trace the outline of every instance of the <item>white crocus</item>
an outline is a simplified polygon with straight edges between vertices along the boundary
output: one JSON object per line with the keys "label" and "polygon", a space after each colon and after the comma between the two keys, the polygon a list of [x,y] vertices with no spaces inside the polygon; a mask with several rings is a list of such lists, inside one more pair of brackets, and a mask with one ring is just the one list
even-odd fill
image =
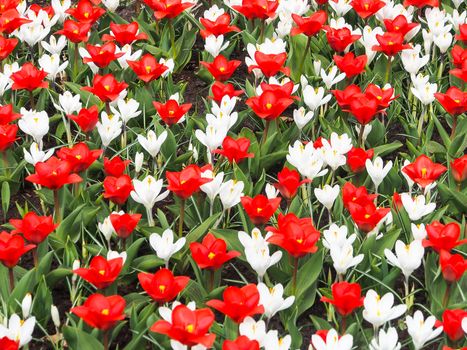
{"label": "white crocus", "polygon": [[427,234],[427,233],[424,223],[416,225],[418,224],[411,223],[411,230],[414,240],[422,240],[426,238]]}
{"label": "white crocus", "polygon": [[122,126],[123,124],[120,118],[116,115],[109,115],[105,112],[101,112],[101,121],[96,124],[96,127],[102,142],[104,148],[108,146],[111,142],[121,134],[122,130]]}
{"label": "white crocus", "polygon": [[421,265],[424,253],[424,248],[420,240],[414,240],[409,244],[405,244],[403,241],[399,240],[395,242],[395,255],[391,250],[387,249],[384,250],[385,255],[389,262],[393,265],[399,268],[402,272],[407,280],[412,273]]}
{"label": "white crocus", "polygon": [[18,125],[21,130],[28,135],[30,135],[39,146],[40,149],[42,149],[42,138],[48,133],[49,129],[49,118],[46,111],[38,112],[34,110],[26,110],[23,106],[20,111],[21,117],[18,122]]}
{"label": "white crocus", "polygon": [[290,335],[285,335],[284,337],[280,337],[277,330],[272,330],[267,333],[267,334],[265,338],[263,346],[264,346],[264,350],[289,350],[291,346],[292,339]]}
{"label": "white crocus", "polygon": [[[67,41],[65,36],[60,36],[58,39],[54,36],[50,36],[49,41],[50,42],[42,41],[41,42],[41,46],[48,52],[52,55],[56,54],[60,56],[63,50],[66,46],[67,45]],[[60,2],[60,0],[53,0],[51,1],[56,1]]]}
{"label": "white crocus", "polygon": [[314,189],[314,193],[319,202],[325,207],[329,210],[331,209],[335,201],[339,194],[340,190],[340,189],[339,185],[331,186],[327,184],[322,187],[323,188],[318,188],[318,187]]}
{"label": "white crocus", "polygon": [[398,335],[396,329],[393,327],[389,327],[386,333],[382,328],[379,332],[377,338],[373,338],[370,344],[370,350],[397,350],[401,349],[401,345],[398,341]]}
{"label": "white crocus", "polygon": [[204,48],[212,57],[216,57],[224,50],[228,47],[229,43],[229,41],[224,42],[224,36],[222,35],[217,36],[213,35],[209,35],[209,36],[205,38],[205,43]]}
{"label": "white crocus", "polygon": [[50,158],[54,153],[54,149],[51,149],[46,152],[40,150],[39,145],[35,142],[33,142],[30,146],[30,151],[28,152],[25,147],[24,149],[23,149],[25,162],[26,161],[30,164],[34,165],[39,162],[43,162]]}
{"label": "white crocus", "polygon": [[109,244],[110,244],[110,240],[112,236],[115,231],[112,224],[110,220],[110,215],[108,218],[107,216],[101,224],[99,221],[98,226],[98,228],[100,232],[104,235],[104,237]]}
{"label": "white crocus", "polygon": [[154,158],[157,156],[160,150],[162,145],[165,141],[167,139],[168,133],[164,130],[158,137],[156,134],[153,130],[150,130],[147,134],[147,138],[142,135],[138,135],[137,137],[138,141],[143,148]]}
{"label": "white crocus", "polygon": [[63,63],[60,63],[60,58],[59,54],[55,54],[49,55],[44,53],[38,60],[39,65],[44,71],[48,73],[47,78],[50,80],[54,81],[58,75],[66,69],[68,65],[68,61],[64,61]]}
{"label": "white crocus", "polygon": [[115,12],[119,6],[120,4],[120,0],[102,0],[102,4],[106,7],[108,11],[113,12]]}
{"label": "white crocus", "polygon": [[136,152],[134,162],[135,172],[138,173],[140,172],[143,165],[144,159],[144,154],[141,152]]}
{"label": "white crocus", "polygon": [[172,256],[183,248],[186,242],[186,238],[182,237],[174,242],[174,232],[170,229],[166,229],[161,235],[154,233],[150,235],[149,239],[151,247],[155,250],[157,257],[163,260],[167,267],[169,261]]}
{"label": "white crocus", "polygon": [[134,52],[132,52],[132,46],[129,44],[125,44],[121,49],[117,49],[115,53],[123,53],[125,54],[117,59],[117,60],[122,69],[127,69],[129,66],[127,62],[128,61],[135,61],[139,59],[143,53],[142,50],[138,50]]}
{"label": "white crocus", "polygon": [[223,183],[220,189],[219,196],[223,206],[224,210],[230,209],[239,203],[240,199],[243,195],[244,184],[242,181],[230,180],[226,181],[228,182]]}
{"label": "white crocus", "polygon": [[338,75],[337,76],[338,70],[337,66],[332,66],[329,70],[328,74],[324,69],[321,69],[320,74],[321,77],[327,89],[329,89],[334,85],[345,79],[346,75],[345,73],[342,73]]}
{"label": "white crocus", "polygon": [[131,98],[132,99],[117,99],[117,107],[111,106],[110,108],[113,114],[118,114],[124,123],[127,124],[129,120],[130,120],[138,116],[142,113],[139,109],[140,105],[137,101]]}
{"label": "white crocus", "polygon": [[407,306],[404,304],[394,306],[394,296],[391,292],[386,293],[382,298],[374,290],[370,289],[366,294],[364,302],[363,318],[368,322],[372,324],[374,328],[378,328],[387,322],[396,318],[400,317],[407,310]]}
{"label": "white crocus", "polygon": [[431,83],[427,81],[427,82],[422,85],[421,84],[415,85],[411,87],[411,91],[416,98],[425,106],[431,104],[435,99],[435,93],[437,92],[438,86],[436,83]]}
{"label": "white crocus", "polygon": [[361,127],[364,127],[362,138],[362,142],[365,143],[368,136],[371,133],[372,127],[370,124],[366,124],[365,126],[361,126],[360,124],[356,124],[355,127],[355,129],[358,135],[360,134]]}
{"label": "white crocus", "polygon": [[290,307],[294,302],[295,298],[294,296],[290,296],[286,298],[283,297],[284,291],[283,285],[279,283],[274,286],[270,288],[263,283],[259,283],[257,286],[260,297],[260,304],[264,306],[264,315],[269,319],[273,317],[277,313]]}
{"label": "white crocus", "polygon": [[247,337],[251,340],[257,340],[261,347],[264,346],[265,339],[267,334],[266,329],[265,321],[261,320],[256,322],[252,317],[247,316],[243,322],[239,324],[239,334]]}
{"label": "white crocus", "polygon": [[353,234],[348,237],[347,238],[348,230],[347,226],[343,225],[339,227],[339,226],[334,223],[329,226],[329,228],[323,231],[323,238],[322,242],[324,247],[328,249],[335,247],[342,247],[347,244],[353,244],[357,236],[356,234]]}
{"label": "white crocus", "polygon": [[82,106],[82,104],[80,101],[80,94],[74,95],[69,91],[65,91],[64,93],[59,95],[58,98],[58,104],[54,103],[55,108],[60,111],[64,113],[66,115],[72,114],[81,110]]}
{"label": "white crocus", "polygon": [[169,195],[169,191],[162,192],[163,183],[163,179],[156,180],[153,176],[149,175],[141,181],[137,179],[133,179],[134,190],[130,193],[133,200],[138,203],[142,204],[146,208],[149,224],[151,226],[155,225],[154,224],[152,213],[152,209],[155,203],[160,201],[164,199]]}
{"label": "white crocus", "polygon": [[267,183],[265,186],[265,192],[268,199],[270,199],[277,198],[277,197],[279,194],[279,190],[276,189],[273,184]]}
{"label": "white crocus", "polygon": [[311,339],[311,343],[315,350],[351,350],[353,345],[353,339],[352,335],[346,334],[340,337],[335,329],[330,329],[327,334],[325,340],[319,335],[313,334]]}
{"label": "white crocus", "polygon": [[211,206],[211,212],[212,210],[212,204],[214,203],[215,197],[219,194],[223,181],[224,177],[224,173],[222,172],[217,173],[219,174],[214,174],[212,170],[205,170],[201,175],[201,177],[211,179],[212,181],[200,186],[201,191],[202,191],[206,194],[209,199]]}
{"label": "white crocus", "polygon": [[429,60],[429,55],[420,56],[421,54],[421,46],[418,44],[411,49],[407,50],[403,50],[401,53],[401,58],[404,68],[408,73],[413,74],[417,74],[419,70],[427,64]]}
{"label": "white crocus", "polygon": [[59,328],[61,324],[60,320],[60,316],[58,308],[54,305],[51,305],[51,318],[57,330]]}
{"label": "white crocus", "polygon": [[342,246],[331,247],[330,251],[330,255],[332,259],[334,268],[337,274],[341,275],[345,275],[348,269],[357,265],[363,260],[364,256],[362,253],[356,256],[353,255],[353,245],[347,243]]}
{"label": "white crocus", "polygon": [[423,348],[426,343],[435,338],[439,336],[443,332],[443,327],[436,327],[434,330],[433,327],[435,327],[436,319],[434,316],[429,316],[425,320],[423,314],[420,310],[414,311],[413,317],[409,315],[406,318],[407,331],[412,339],[415,350],[419,350]]}
{"label": "white crocus", "polygon": [[319,107],[329,102],[331,98],[331,94],[325,95],[325,91],[323,87],[314,88],[308,84],[303,90],[304,102],[312,112],[316,111]]}
{"label": "white crocus", "polygon": [[414,198],[408,193],[401,193],[401,200],[404,207],[409,216],[410,220],[417,221],[421,219],[422,217],[431,213],[435,210],[437,204],[433,203],[426,203],[425,195],[419,195]]}
{"label": "white crocus", "polygon": [[111,260],[120,258],[122,259],[122,263],[124,264],[127,258],[127,253],[124,251],[120,253],[118,251],[108,250],[106,257],[107,260]]}
{"label": "white crocus", "polygon": [[27,293],[23,299],[21,303],[21,307],[22,311],[23,319],[27,319],[30,315],[32,303],[32,295],[31,293]]}
{"label": "white crocus", "polygon": [[0,338],[6,337],[18,342],[20,347],[21,347],[29,343],[32,339],[32,335],[36,322],[35,317],[30,317],[26,320],[22,320],[17,314],[14,314],[9,317],[8,324],[4,325],[0,324]]}
{"label": "white crocus", "polygon": [[299,109],[295,109],[293,112],[293,118],[295,123],[299,129],[300,130],[301,130],[312,120],[314,116],[314,111],[308,111],[307,113],[304,107],[300,107]]}
{"label": "white crocus", "polygon": [[386,176],[387,176],[392,167],[392,161],[387,162],[385,166],[381,157],[377,157],[372,161],[368,158],[365,163],[366,170],[370,176],[372,181],[375,186],[375,192],[378,192],[378,188],[381,184]]}
{"label": "white crocus", "polygon": [[341,17],[343,16],[352,9],[352,6],[350,5],[350,1],[346,0],[334,0],[336,1],[331,1],[328,3],[332,9],[333,9],[336,14],[337,17]]}

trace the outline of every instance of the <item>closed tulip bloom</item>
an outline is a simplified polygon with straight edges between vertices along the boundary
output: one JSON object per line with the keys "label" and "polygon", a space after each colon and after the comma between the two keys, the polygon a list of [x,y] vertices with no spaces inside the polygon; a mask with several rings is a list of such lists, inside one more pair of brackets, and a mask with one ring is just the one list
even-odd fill
{"label": "closed tulip bloom", "polygon": [[233,340],[226,340],[224,341],[222,346],[222,350],[258,350],[260,349],[259,344],[257,340],[250,340],[248,337],[244,336],[239,336],[237,339]]}
{"label": "closed tulip bloom", "polygon": [[396,255],[391,250],[387,249],[384,250],[385,255],[389,262],[396,267],[400,268],[406,279],[421,265],[424,254],[424,249],[420,240],[414,240],[409,244],[405,244],[403,241],[399,240],[395,242],[395,249]]}
{"label": "closed tulip bloom", "polygon": [[104,156],[104,171],[106,175],[111,176],[118,177],[124,174],[125,171],[127,166],[130,162],[129,160],[123,160],[118,155],[110,159]]}
{"label": "closed tulip bloom", "polygon": [[279,206],[281,199],[279,198],[268,199],[265,195],[260,194],[252,198],[247,196],[241,197],[241,202],[243,207],[253,224],[258,225],[267,223],[275,212]]}
{"label": "closed tulip bloom", "polygon": [[413,344],[416,350],[422,349],[426,343],[435,338],[439,336],[443,331],[442,327],[435,327],[436,318],[434,316],[430,316],[425,319],[422,312],[418,310],[414,312],[413,316],[406,316],[406,320],[407,330],[412,339]]}
{"label": "closed tulip bloom", "polygon": [[174,235],[173,230],[167,229],[160,235],[154,233],[150,235],[149,240],[151,247],[155,250],[157,257],[163,260],[167,263],[172,256],[183,248],[186,242],[185,236],[180,238],[174,242]]}
{"label": "closed tulip bloom", "polygon": [[142,216],[141,214],[130,214],[121,212],[119,213],[112,213],[110,216],[110,220],[114,229],[116,233],[120,238],[124,239],[128,238],[135,229]]}
{"label": "closed tulip bloom", "polygon": [[372,16],[385,6],[386,6],[386,2],[379,0],[352,0],[350,4],[353,8],[354,10],[361,18],[366,19],[371,16]]}
{"label": "closed tulip bloom", "polygon": [[0,233],[0,262],[8,268],[12,268],[17,265],[22,256],[30,250],[35,248],[37,246],[33,244],[27,244],[22,236],[11,233],[4,231]]}
{"label": "closed tulip bloom", "polygon": [[464,332],[462,328],[462,324],[463,320],[467,317],[467,311],[460,309],[445,309],[442,315],[442,321],[436,321],[435,327],[439,327],[442,326],[444,332],[451,341],[455,342],[459,340],[464,337]]}
{"label": "closed tulip bloom", "polygon": [[250,73],[255,69],[259,69],[264,76],[269,78],[274,76],[280,72],[286,75],[290,75],[290,68],[283,66],[286,62],[287,58],[287,53],[283,52],[278,54],[267,54],[260,51],[255,51],[254,58],[257,64],[253,64],[248,66],[248,70]]}
{"label": "closed tulip bloom", "polygon": [[279,283],[274,286],[270,288],[264,283],[260,283],[256,286],[260,295],[260,303],[264,308],[264,315],[269,319],[279,312],[288,308],[293,304],[295,300],[295,296],[290,296],[286,298],[283,297],[284,291],[283,285]]}
{"label": "closed tulip bloom", "polygon": [[365,296],[364,303],[363,318],[377,328],[383,325],[387,322],[394,319],[399,317],[407,310],[407,306],[403,304],[394,306],[394,296],[391,292],[386,293],[383,297],[380,297],[374,290],[370,289]]}
{"label": "closed tulip bloom", "polygon": [[351,30],[347,27],[339,28],[334,28],[330,26],[324,26],[323,28],[326,32],[326,36],[329,44],[334,51],[341,52],[345,51],[350,45],[362,37],[360,34],[353,34]]}
{"label": "closed tulip bloom", "polygon": [[278,182],[274,184],[274,187],[279,190],[279,191],[283,197],[289,200],[293,198],[297,193],[299,187],[304,184],[310,182],[310,179],[300,180],[300,174],[295,170],[291,170],[285,167],[277,174]]}
{"label": "closed tulip bloom", "polygon": [[172,301],[187,285],[190,279],[188,276],[174,276],[172,272],[166,268],[162,268],[153,274],[142,272],[138,274],[138,279],[142,287],[151,298],[160,304]]}
{"label": "closed tulip bloom", "polygon": [[72,272],[76,274],[85,280],[93,285],[98,289],[104,289],[111,285],[118,277],[121,271],[124,262],[122,258],[118,257],[114,259],[107,259],[101,256],[97,256],[92,258],[89,265],[89,268],[78,268]]}
{"label": "closed tulip bloom", "polygon": [[15,120],[19,119],[21,116],[21,114],[17,113],[14,112],[12,104],[5,104],[7,105],[0,106],[0,125],[5,125],[14,121]]}
{"label": "closed tulip bloom", "polygon": [[416,183],[422,188],[426,188],[427,186],[431,184],[439,178],[447,169],[446,167],[440,164],[435,163],[429,158],[425,155],[421,155],[412,163],[403,167],[402,171],[406,174]]}
{"label": "closed tulip bloom", "polygon": [[451,173],[456,182],[461,183],[466,179],[467,179],[467,155],[463,155],[462,157],[455,159],[450,163],[451,169]]}
{"label": "closed tulip bloom", "polygon": [[94,129],[99,120],[98,117],[99,112],[97,106],[92,106],[89,108],[84,108],[80,109],[77,115],[71,114],[66,115],[77,124],[84,133],[88,133]]}
{"label": "closed tulip bloom", "polygon": [[389,327],[386,332],[384,329],[380,329],[377,337],[376,337],[371,340],[370,347],[371,350],[397,350],[401,349],[401,344],[398,340],[398,335],[396,329],[393,327]]}
{"label": "closed tulip bloom", "polygon": [[21,219],[11,219],[10,224],[14,226],[15,230],[11,234],[22,234],[23,237],[30,242],[35,244],[39,244],[46,239],[48,235],[54,231],[58,225],[53,223],[52,216],[39,216],[33,212],[29,212]]}
{"label": "closed tulip bloom", "polygon": [[78,316],[91,327],[106,331],[112,328],[120,321],[124,320],[125,318],[124,310],[126,305],[125,299],[118,295],[105,296],[97,293],[89,296],[86,300],[83,305],[74,307],[69,311]]}
{"label": "closed tulip bloom", "polygon": [[467,260],[460,254],[451,254],[447,251],[441,250],[440,254],[440,258],[439,260],[444,279],[449,283],[452,283],[461,279],[467,269]]}
{"label": "closed tulip bloom", "polygon": [[236,257],[240,256],[240,252],[234,251],[227,251],[227,243],[222,239],[217,239],[213,234],[209,233],[203,238],[202,243],[194,242],[190,244],[190,249],[192,256],[199,268],[204,269],[218,269],[224,265],[228,261]]}
{"label": "closed tulip bloom", "polygon": [[219,154],[225,157],[230,163],[234,163],[238,164],[246,158],[253,158],[255,154],[251,153],[247,153],[250,146],[250,141],[247,137],[242,137],[235,139],[227,135],[222,142],[222,149],[218,150],[213,150],[212,154],[213,153]]}
{"label": "closed tulip bloom", "polygon": [[347,154],[347,164],[352,172],[357,173],[362,172],[366,167],[366,160],[371,160],[374,154],[374,150],[372,149],[365,150],[361,148],[352,147],[352,148]]}
{"label": "closed tulip bloom", "polygon": [[104,190],[103,197],[119,205],[123,205],[127,200],[131,193],[134,189],[131,179],[128,175],[124,174],[118,177],[111,176],[107,176],[104,180],[103,184]]}
{"label": "closed tulip bloom", "polygon": [[361,296],[361,286],[357,283],[340,282],[332,284],[332,298],[322,297],[320,301],[331,303],[342,316],[346,316],[352,313],[355,309],[360,307],[363,305],[364,297]]}

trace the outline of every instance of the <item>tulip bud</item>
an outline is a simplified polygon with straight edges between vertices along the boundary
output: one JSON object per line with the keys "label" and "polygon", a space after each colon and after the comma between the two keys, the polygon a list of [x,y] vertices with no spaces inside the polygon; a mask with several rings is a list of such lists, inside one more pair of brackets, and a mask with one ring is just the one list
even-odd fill
{"label": "tulip bud", "polygon": [[141,152],[137,152],[135,156],[134,165],[135,163],[135,172],[138,173],[140,172],[144,161],[144,154]]}
{"label": "tulip bud", "polygon": [[23,318],[26,319],[30,316],[30,314],[32,303],[32,295],[29,293],[27,293],[23,299],[21,305],[22,310]]}
{"label": "tulip bud", "polygon": [[56,328],[59,328],[60,326],[60,317],[58,308],[54,305],[51,305],[51,317],[54,324]]}
{"label": "tulip bud", "polygon": [[99,230],[104,236],[108,243],[109,242],[114,232],[114,229],[110,220],[110,217],[108,217],[104,219],[103,223],[98,223],[98,228]]}

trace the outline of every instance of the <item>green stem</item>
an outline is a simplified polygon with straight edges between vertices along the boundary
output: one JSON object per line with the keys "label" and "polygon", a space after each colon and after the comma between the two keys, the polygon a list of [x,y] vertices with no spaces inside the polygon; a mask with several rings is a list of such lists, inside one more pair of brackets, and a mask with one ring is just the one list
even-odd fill
{"label": "green stem", "polygon": [[10,292],[14,292],[13,291],[15,287],[15,282],[13,268],[9,268],[8,271],[9,269],[9,280],[10,288]]}
{"label": "green stem", "polygon": [[172,19],[169,18],[169,29],[170,35],[171,45],[173,52],[173,58],[175,62],[177,55],[175,44],[175,29],[173,25]]}
{"label": "green stem", "polygon": [[359,147],[361,147],[362,149],[366,148],[364,146],[363,136],[364,136],[365,125],[360,125],[360,127],[358,139],[358,143]]}
{"label": "green stem", "polygon": [[297,79],[301,79],[300,78],[303,72],[304,63],[306,59],[311,43],[311,41],[312,37],[310,35],[307,40],[306,46],[301,60],[299,66],[298,72],[299,72]]}
{"label": "green stem", "polygon": [[388,61],[386,66],[385,79],[385,83],[388,83],[389,81],[391,69],[392,63],[392,57],[388,57]]}
{"label": "green stem", "polygon": [[54,201],[54,220],[56,223],[60,223],[61,221],[61,214],[60,205],[59,190],[57,189],[53,191]]}
{"label": "green stem", "polygon": [[295,257],[293,263],[293,267],[292,284],[292,295],[295,295],[296,291],[297,281],[298,263],[299,261],[297,257]]}
{"label": "green stem", "polygon": [[103,336],[103,342],[104,350],[108,350],[109,348],[109,333],[108,331],[104,331]]}
{"label": "green stem", "polygon": [[450,295],[451,285],[451,283],[448,283],[444,294],[442,304],[444,309],[446,309],[448,307]]}
{"label": "green stem", "polygon": [[185,201],[186,200],[182,199],[180,209],[179,226],[179,237],[182,237],[183,233],[184,218],[185,214]]}
{"label": "green stem", "polygon": [[35,102],[33,94],[33,91],[31,90],[29,91],[30,101],[30,105],[32,110],[35,110]]}

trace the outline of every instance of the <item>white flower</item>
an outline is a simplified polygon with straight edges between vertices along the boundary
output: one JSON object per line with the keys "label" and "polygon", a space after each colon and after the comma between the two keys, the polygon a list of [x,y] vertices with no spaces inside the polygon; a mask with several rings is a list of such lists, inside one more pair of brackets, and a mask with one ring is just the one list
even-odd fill
{"label": "white flower", "polygon": [[23,299],[21,303],[21,307],[22,311],[23,319],[27,319],[30,315],[32,303],[32,297],[31,293],[27,293]]}
{"label": "white flower", "polygon": [[411,49],[407,50],[403,50],[401,53],[401,58],[404,68],[408,73],[413,74],[417,74],[419,70],[427,64],[429,60],[429,55],[425,55],[420,57],[421,53],[421,46],[418,44]]}
{"label": "white flower", "polygon": [[25,148],[23,149],[24,155],[24,159],[29,163],[33,165],[34,165],[39,162],[43,162],[50,158],[54,153],[54,149],[51,149],[46,152],[40,150],[39,145],[35,142],[33,142],[30,147],[30,152],[28,152]]}
{"label": "white flower", "polygon": [[98,223],[98,227],[99,231],[103,234],[107,242],[110,242],[112,235],[115,231],[112,224],[110,220],[110,217],[106,217],[102,223]]}
{"label": "white flower", "polygon": [[[173,350],[188,350],[188,346],[184,345],[181,343],[175,340],[170,339],[170,345],[172,349]],[[207,348],[202,345],[198,344],[190,347],[191,350],[206,350]]]}
{"label": "white flower", "polygon": [[142,50],[138,50],[133,53],[132,52],[132,47],[130,44],[126,44],[120,49],[117,47],[116,53],[123,53],[125,54],[117,59],[117,60],[122,69],[125,69],[129,67],[127,61],[134,61],[138,60],[141,56],[142,54]]}
{"label": "white flower", "polygon": [[323,188],[318,188],[318,187],[314,189],[314,193],[319,202],[325,207],[329,210],[331,209],[335,201],[339,194],[340,190],[339,184],[332,187],[330,185],[326,184]]}
{"label": "white flower", "polygon": [[175,65],[173,58],[170,58],[166,59],[161,57],[159,60],[159,63],[162,64],[168,68],[161,74],[162,79],[166,77],[174,71]]}
{"label": "white flower", "polygon": [[349,152],[352,148],[352,140],[347,133],[342,133],[344,134],[339,135],[335,132],[332,132],[330,137],[329,142],[327,140],[323,140],[327,143],[340,154],[345,154]]}
{"label": "white flower", "polygon": [[61,323],[60,322],[60,317],[58,308],[54,305],[51,305],[51,317],[54,324],[56,328],[59,328]]}
{"label": "white flower", "polygon": [[334,223],[332,223],[329,228],[323,231],[323,238],[322,242],[324,247],[328,249],[335,247],[342,247],[347,244],[352,245],[358,235],[353,234],[347,238],[348,230],[347,226],[343,225],[339,227],[339,226]]}
{"label": "white flower", "polygon": [[147,134],[147,138],[142,135],[138,135],[138,141],[143,148],[154,158],[156,157],[159,152],[162,145],[164,143],[166,139],[168,134],[166,130],[164,130],[158,137],[153,130],[150,130]]}
{"label": "white flower", "polygon": [[287,335],[283,337],[279,337],[278,332],[277,330],[272,330],[267,333],[267,334],[263,345],[265,350],[289,350],[290,348],[292,339],[290,335]]}
{"label": "white flower", "polygon": [[143,165],[144,159],[144,154],[141,152],[136,152],[135,157],[134,163],[135,167],[135,172],[138,173],[140,172]]}
{"label": "white flower", "polygon": [[128,123],[129,120],[134,118],[140,115],[142,111],[139,111],[140,103],[133,99],[118,99],[117,102],[117,108],[116,108],[112,106],[110,107],[111,111],[115,114],[118,114],[119,116],[125,124]]}
{"label": "white flower", "polygon": [[291,296],[284,299],[283,297],[284,289],[282,284],[277,284],[271,288],[267,287],[264,283],[259,283],[257,286],[260,297],[260,303],[265,309],[264,315],[269,319],[273,317],[277,312],[284,310],[290,307],[294,303],[295,297]]}
{"label": "white flower", "polygon": [[341,246],[331,246],[330,250],[330,254],[333,262],[333,266],[336,271],[336,273],[342,275],[346,274],[347,270],[352,267],[357,265],[363,260],[364,256],[362,253],[354,257],[353,254],[353,247],[350,243],[346,243]]}
{"label": "white flower", "polygon": [[223,181],[224,177],[224,173],[222,172],[215,174],[210,170],[205,170],[201,175],[201,177],[210,179],[213,180],[209,182],[200,186],[201,191],[202,191],[206,194],[210,201],[210,203],[214,203],[215,197],[219,194]]}
{"label": "white flower", "polygon": [[118,7],[120,3],[120,0],[102,0],[102,4],[111,12],[115,12]]}
{"label": "white flower", "polygon": [[51,5],[53,9],[56,16],[58,16],[58,21],[63,23],[64,19],[69,15],[65,12],[71,7],[71,0],[51,0]]}
{"label": "white flower", "polygon": [[220,8],[216,5],[211,6],[209,9],[204,11],[203,16],[204,18],[214,22],[222,15],[226,12],[225,11],[223,8]]}
{"label": "white flower", "polygon": [[319,107],[329,102],[331,98],[331,94],[324,95],[325,91],[323,87],[314,88],[308,84],[303,90],[304,102],[312,112],[316,111]]}
{"label": "white flower", "polygon": [[352,6],[350,5],[350,1],[346,0],[338,0],[336,1],[330,1],[329,4],[336,14],[337,17],[341,17],[345,15],[346,13],[352,9]]}
{"label": "white flower", "polygon": [[223,183],[220,189],[219,196],[223,206],[224,210],[231,208],[239,203],[240,199],[243,195],[244,184],[242,181],[230,180],[226,181],[228,182]]}
{"label": "white flower", "polygon": [[329,89],[334,85],[345,79],[346,75],[345,73],[342,73],[338,75],[337,76],[338,70],[337,66],[332,66],[329,70],[328,74],[326,74],[325,70],[321,68],[320,75],[327,89]]}
{"label": "white flower", "polygon": [[370,289],[366,294],[364,302],[363,318],[367,321],[373,325],[373,327],[377,328],[389,321],[399,317],[407,310],[407,306],[404,304],[394,306],[394,296],[391,292],[386,293],[383,297],[380,297],[374,290]]}
{"label": "white flower", "polygon": [[60,111],[64,113],[66,115],[72,114],[81,110],[82,106],[81,102],[80,101],[80,94],[74,95],[69,91],[65,91],[64,93],[59,95],[58,98],[59,102],[58,104],[54,103],[55,108]]}
{"label": "white flower", "polygon": [[300,107],[299,109],[295,109],[293,112],[293,119],[298,128],[301,130],[309,123],[311,119],[315,116],[313,111],[309,111],[307,112],[304,107]]}
{"label": "white flower", "polygon": [[411,274],[421,265],[424,253],[424,248],[420,240],[414,240],[409,244],[405,244],[402,240],[397,240],[395,244],[395,255],[391,250],[387,249],[384,250],[385,255],[389,262],[393,265],[401,269],[407,280]]}
{"label": "white flower", "polygon": [[[67,42],[66,37],[62,35],[57,40],[56,37],[51,35],[49,39],[49,44],[45,41],[41,41],[41,44],[44,49],[52,55],[57,54],[57,55],[61,55],[63,49],[67,46]],[[52,0],[52,2],[60,2],[60,0]],[[66,1],[70,2],[70,0]]]}
{"label": "white flower", "polygon": [[101,121],[96,124],[96,127],[101,138],[102,143],[105,148],[116,138],[121,135],[123,122],[121,120],[118,115],[109,115],[105,112],[101,112]]}
{"label": "white flower", "polygon": [[0,338],[7,337],[15,341],[19,342],[19,346],[21,347],[29,343],[32,339],[32,333],[33,333],[36,321],[35,317],[31,317],[25,320],[20,319],[20,318],[17,314],[13,314],[10,318],[7,325],[0,325]]}
{"label": "white flower", "polygon": [[199,129],[195,131],[195,136],[203,145],[207,147],[209,154],[214,150],[221,146],[224,139],[227,136],[228,128],[222,125],[207,124],[205,132]]}
{"label": "white flower", "polygon": [[18,122],[19,128],[25,133],[31,136],[38,145],[39,143],[39,148],[42,149],[42,138],[48,133],[49,129],[49,118],[46,111],[38,112],[34,110],[26,110],[23,106],[20,111],[20,113],[22,116]]}
{"label": "white flower", "polygon": [[279,193],[279,192],[272,184],[268,183],[267,183],[265,187],[265,192],[268,199],[272,199],[277,197]]}
{"label": "white flower", "polygon": [[361,44],[365,47],[365,54],[367,55],[368,63],[368,64],[372,62],[372,61],[376,55],[377,52],[373,50],[373,46],[378,44],[378,42],[376,38],[376,35],[383,35],[384,31],[381,27],[377,27],[373,28],[369,26],[365,26],[362,32],[362,36],[359,40]]}
{"label": "white flower", "polygon": [[385,166],[381,157],[377,157],[372,161],[368,158],[365,163],[366,169],[377,191],[377,189],[387,175],[391,169],[393,164],[392,161],[388,161]]}
{"label": "white flower", "polygon": [[141,181],[137,179],[133,179],[134,190],[130,193],[133,200],[138,203],[143,204],[146,209],[152,209],[155,203],[160,201],[164,199],[169,195],[169,190],[161,193],[163,185],[163,179],[156,180],[152,175],[148,175]]}
{"label": "white flower", "polygon": [[[366,124],[364,127],[362,141],[363,143],[367,141],[366,140],[369,134],[371,133],[372,127],[370,124]],[[357,130],[357,134],[360,134],[361,127],[362,127],[360,124],[356,124],[355,127],[356,132]]]}
{"label": "white flower", "polygon": [[416,98],[424,105],[428,105],[432,103],[435,99],[435,93],[437,92],[438,86],[436,83],[431,83],[427,82],[423,84],[416,84],[414,81],[414,85],[415,86],[411,87],[411,91]]}
{"label": "white flower", "polygon": [[426,203],[425,195],[419,195],[414,198],[408,193],[401,193],[401,200],[404,207],[409,216],[412,221],[416,221],[420,219],[424,216],[429,214],[434,211],[436,207],[436,203]]}
{"label": "white flower", "polygon": [[434,37],[434,44],[439,48],[441,53],[446,53],[447,51],[451,46],[454,37],[453,36],[449,31],[446,31],[446,32],[440,35]]}
{"label": "white flower", "polygon": [[397,350],[401,349],[401,345],[398,341],[398,335],[396,330],[394,327],[390,327],[386,332],[382,329],[380,329],[377,340],[375,337],[370,344],[370,350]]}
{"label": "white flower", "polygon": [[406,320],[407,330],[412,339],[413,344],[416,350],[422,349],[427,342],[435,338],[440,335],[443,330],[443,326],[432,329],[435,325],[436,319],[434,316],[430,316],[425,319],[421,311],[418,310],[414,312],[413,317],[411,315],[406,316]]}
{"label": "white flower", "polygon": [[124,265],[127,257],[127,253],[125,251],[120,253],[117,251],[109,250],[107,253],[106,259],[109,260],[111,260],[121,258]]}
{"label": "white flower", "polygon": [[64,61],[61,65],[60,62],[60,58],[59,54],[54,54],[50,55],[44,54],[38,60],[40,66],[44,71],[48,73],[47,77],[48,79],[54,81],[57,76],[58,75],[65,70],[68,65],[68,61]]}
{"label": "white flower", "polygon": [[156,233],[151,234],[149,238],[150,243],[151,247],[155,250],[157,257],[163,260],[167,263],[173,255],[182,249],[186,243],[186,239],[183,237],[174,242],[174,232],[170,229],[166,229],[161,236]]}
{"label": "white flower", "polygon": [[217,36],[213,35],[209,35],[209,36],[205,38],[205,43],[204,48],[211,56],[216,57],[224,50],[228,47],[229,43],[229,41],[224,42],[224,36],[222,35]]}
{"label": "white flower", "polygon": [[253,318],[248,316],[244,320],[243,322],[239,324],[239,334],[247,337],[251,340],[257,340],[261,347],[264,346],[266,335],[266,326],[263,320],[256,322]]}
{"label": "white flower", "polygon": [[427,234],[427,232],[424,224],[419,224],[417,225],[413,223],[411,223],[411,230],[414,240],[422,240],[426,238]]}
{"label": "white flower", "polygon": [[351,334],[346,334],[340,337],[335,329],[330,329],[326,336],[325,342],[322,337],[313,333],[311,340],[312,346],[317,350],[351,350],[353,345],[353,338]]}

